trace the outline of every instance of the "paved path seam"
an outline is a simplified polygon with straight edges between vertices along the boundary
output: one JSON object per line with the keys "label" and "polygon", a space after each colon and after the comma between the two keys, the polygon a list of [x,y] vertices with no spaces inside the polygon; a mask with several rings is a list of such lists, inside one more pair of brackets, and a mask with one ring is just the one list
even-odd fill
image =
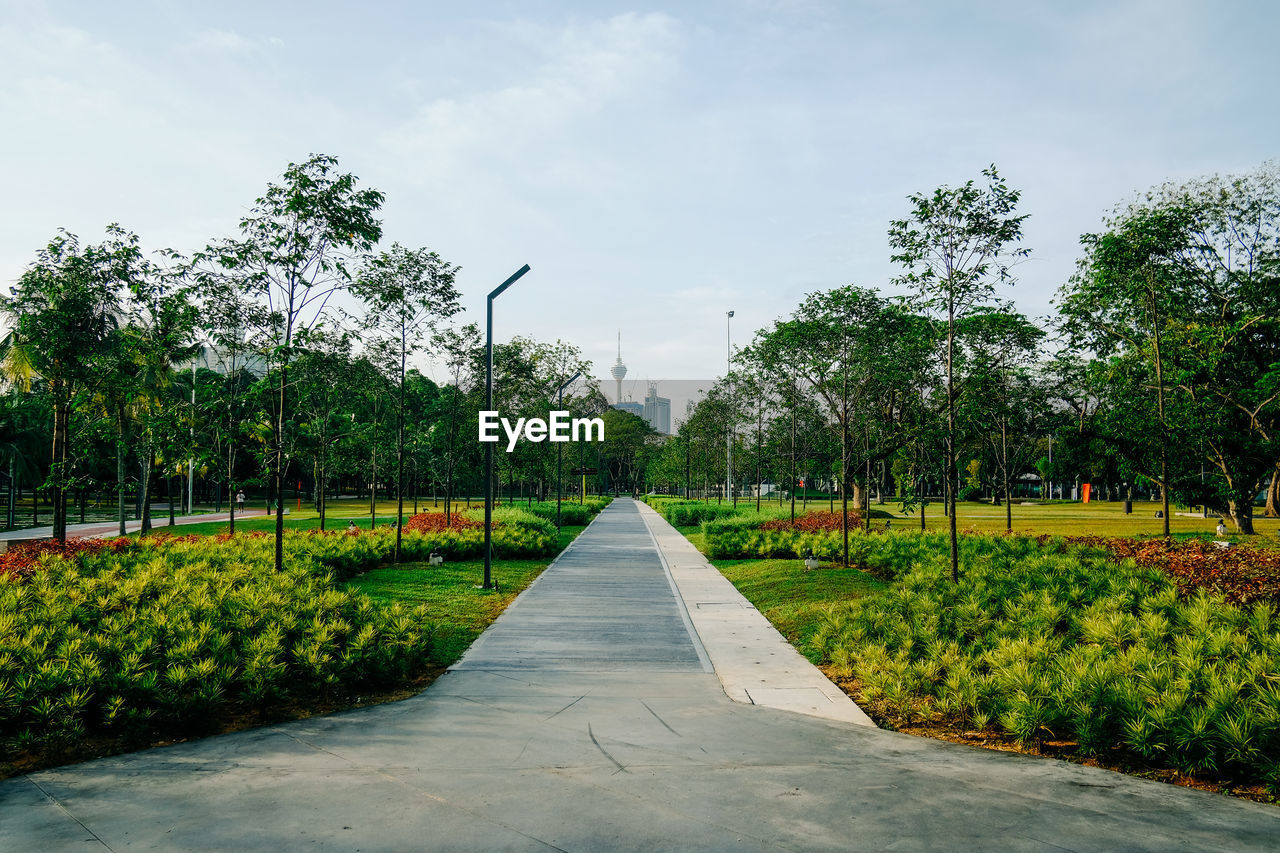
{"label": "paved path seam", "polygon": [[636,503],[696,633],[711,662],[726,694],[735,701],[815,716],[874,728],[874,722],[838,687],[815,666],[801,655],[745,597],[682,535],[647,504]]}

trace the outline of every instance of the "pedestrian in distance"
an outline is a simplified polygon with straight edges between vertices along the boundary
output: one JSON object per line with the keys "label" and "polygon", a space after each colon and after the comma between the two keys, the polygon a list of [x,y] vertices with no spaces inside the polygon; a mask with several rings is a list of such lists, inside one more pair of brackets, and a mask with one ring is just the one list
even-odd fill
{"label": "pedestrian in distance", "polygon": [[235,500],[236,500],[237,511],[243,512],[245,506],[246,496],[242,490],[237,493]]}

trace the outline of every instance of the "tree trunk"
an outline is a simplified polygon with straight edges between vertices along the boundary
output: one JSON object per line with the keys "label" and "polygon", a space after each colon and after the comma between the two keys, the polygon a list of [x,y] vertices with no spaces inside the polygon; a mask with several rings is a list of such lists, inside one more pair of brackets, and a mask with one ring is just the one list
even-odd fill
{"label": "tree trunk", "polygon": [[955,438],[956,432],[955,417],[954,350],[954,322],[955,318],[954,289],[948,288],[948,321],[946,366],[947,372],[946,400],[947,418],[946,464],[947,498],[949,509],[949,531],[951,574],[952,582],[957,584],[959,579],[958,564],[958,537],[956,519],[956,484],[957,480]]}
{"label": "tree trunk", "polygon": [[227,483],[229,518],[229,535],[235,536],[235,519],[236,501],[234,475],[234,446],[229,428],[228,439],[227,468]]}
{"label": "tree trunk", "polygon": [[64,482],[65,476],[66,443],[68,434],[67,423],[69,416],[69,403],[55,399],[51,479],[53,485],[51,491],[53,506],[52,538],[58,541],[66,541],[66,511]]}
{"label": "tree trunk", "polygon": [[[284,426],[286,414],[287,394],[287,353],[281,364],[278,391],[278,409],[275,436],[274,495],[276,502],[275,537],[275,570],[280,573],[283,569],[283,543],[284,535],[283,490],[285,473],[284,468]],[[286,349],[291,343],[291,336],[287,332],[285,343]]]}
{"label": "tree trunk", "polygon": [[16,505],[15,501],[16,481],[16,454],[11,454],[9,462],[9,474],[6,528],[11,529],[15,526],[16,520],[15,515]]}
{"label": "tree trunk", "polygon": [[1007,435],[1007,419],[1001,418],[1002,481],[1006,512],[1006,531],[1012,533],[1011,489],[1009,475],[1009,461]]}
{"label": "tree trunk", "polygon": [[1154,285],[1151,290],[1151,308],[1153,331],[1154,355],[1157,386],[1157,397],[1160,439],[1160,465],[1163,535],[1166,539],[1170,538],[1169,472],[1168,465],[1168,439],[1164,407],[1163,380],[1160,327],[1157,312]]}
{"label": "tree trunk", "polygon": [[1253,516],[1253,505],[1251,499],[1242,501],[1229,500],[1228,507],[1229,513],[1238,532],[1244,535],[1254,535]]}
{"label": "tree trunk", "polygon": [[166,478],[166,485],[168,492],[169,526],[175,526],[175,480],[179,480],[179,477],[172,475]]}
{"label": "tree trunk", "polygon": [[125,476],[124,429],[122,419],[118,423],[116,454],[117,482],[117,501],[118,535],[122,537],[126,535],[125,487],[126,489]]}
{"label": "tree trunk", "polygon": [[153,450],[148,446],[141,464],[140,500],[141,508],[141,535],[145,535],[152,529],[151,508],[151,473],[153,465]]}
{"label": "tree trunk", "polygon": [[1280,515],[1280,467],[1272,473],[1270,482],[1266,494],[1265,516],[1269,518],[1274,518]]}
{"label": "tree trunk", "polygon": [[320,529],[323,533],[326,529],[327,497],[327,474],[325,465],[322,463],[319,468],[316,483],[316,487],[319,504],[318,511]]}
{"label": "tree trunk", "polygon": [[848,453],[848,382],[846,369],[844,376],[843,418],[841,424],[841,440],[840,488],[842,500],[842,514],[841,525],[843,541],[843,566],[849,567],[848,495],[849,476]]}
{"label": "tree trunk", "polygon": [[376,525],[377,458],[376,450],[372,450],[371,455],[370,496],[370,530],[374,529]]}
{"label": "tree trunk", "polygon": [[396,482],[397,512],[395,521],[396,537],[393,555],[393,563],[401,563],[403,511],[404,507],[404,425],[405,391],[406,351],[402,337],[398,419],[397,430],[397,469]]}
{"label": "tree trunk", "polygon": [[925,487],[925,482],[922,476],[920,483],[918,499],[920,503],[920,528],[922,533],[926,532],[927,528],[926,522],[924,493]]}

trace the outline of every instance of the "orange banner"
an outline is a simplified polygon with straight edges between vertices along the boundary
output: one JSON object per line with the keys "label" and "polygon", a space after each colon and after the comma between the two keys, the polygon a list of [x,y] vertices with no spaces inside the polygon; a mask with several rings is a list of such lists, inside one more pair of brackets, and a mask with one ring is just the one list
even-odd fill
{"label": "orange banner", "polygon": [[1082,495],[1083,503],[1087,504],[1090,500],[1091,490],[1091,485],[1088,483],[1084,483],[1082,487]]}

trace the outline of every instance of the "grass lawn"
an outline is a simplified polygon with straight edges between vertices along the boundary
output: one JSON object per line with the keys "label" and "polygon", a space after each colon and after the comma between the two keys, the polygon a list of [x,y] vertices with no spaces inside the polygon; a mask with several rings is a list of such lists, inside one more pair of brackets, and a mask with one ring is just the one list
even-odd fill
{"label": "grass lawn", "polygon": [[858,569],[827,565],[815,571],[808,571],[798,568],[798,561],[791,559],[766,559],[762,560],[716,560],[713,564],[788,640],[802,654],[815,664],[822,663],[822,651],[811,642],[822,615],[831,603],[861,597],[885,589],[887,584]]}
{"label": "grass lawn", "polygon": [[[364,500],[330,501],[326,508],[326,530],[344,530],[352,522],[362,529],[368,529],[370,524],[369,503]],[[168,533],[174,535],[214,535],[226,533],[229,527],[227,521],[193,523],[169,527],[167,514],[153,517],[153,534]],[[319,514],[305,504],[300,511],[294,504],[285,515],[285,529],[306,530],[319,529]],[[236,517],[236,533],[275,531],[276,516]],[[395,517],[396,501],[379,500],[376,505],[378,525],[391,524]],[[434,503],[430,500],[419,500],[418,512],[444,512],[444,501]],[[414,507],[412,500],[406,500],[405,519],[413,515]],[[467,508],[464,502],[454,504],[455,508]],[[471,506],[484,506],[482,501]]]}
{"label": "grass lawn", "polygon": [[[1123,502],[1092,501],[1087,504],[1069,501],[1039,502],[1030,500],[1026,506],[1015,498],[1012,509],[1013,529],[1016,533],[1064,535],[1089,535],[1129,537],[1162,535],[1162,520],[1154,516],[1161,506],[1158,501],[1134,501],[1130,515],[1123,514]],[[962,502],[957,506],[957,524],[960,532],[1003,532],[1005,528],[1005,506],[978,502]],[[1211,512],[1208,518],[1185,507],[1172,506],[1170,524],[1172,535],[1214,535],[1218,516]],[[872,526],[883,526],[887,518],[895,529],[919,530],[919,510],[903,514],[898,503],[888,499],[884,504],[871,502]],[[1259,537],[1227,536],[1243,544],[1262,540],[1276,543],[1280,527],[1280,519],[1262,518],[1262,507],[1255,507],[1254,527]],[[942,501],[935,501],[925,508],[926,527],[930,530],[945,530],[949,524],[942,512]],[[828,510],[830,505],[827,500],[811,501],[807,502],[809,510]],[[796,500],[797,516],[803,511],[802,501]],[[778,503],[764,503],[766,507],[777,509]],[[1226,525],[1231,531],[1232,525],[1228,518]]]}
{"label": "grass lawn", "polygon": [[[547,560],[506,560],[494,561],[492,571],[497,590],[476,589],[483,579],[483,561],[465,561],[433,566],[423,563],[409,563],[398,566],[382,566],[348,580],[344,586],[364,593],[384,604],[398,602],[411,606],[424,606],[437,626],[431,664],[442,667],[453,664],[505,607],[550,564]],[[559,550],[563,550],[585,527],[565,525],[560,534]]]}

